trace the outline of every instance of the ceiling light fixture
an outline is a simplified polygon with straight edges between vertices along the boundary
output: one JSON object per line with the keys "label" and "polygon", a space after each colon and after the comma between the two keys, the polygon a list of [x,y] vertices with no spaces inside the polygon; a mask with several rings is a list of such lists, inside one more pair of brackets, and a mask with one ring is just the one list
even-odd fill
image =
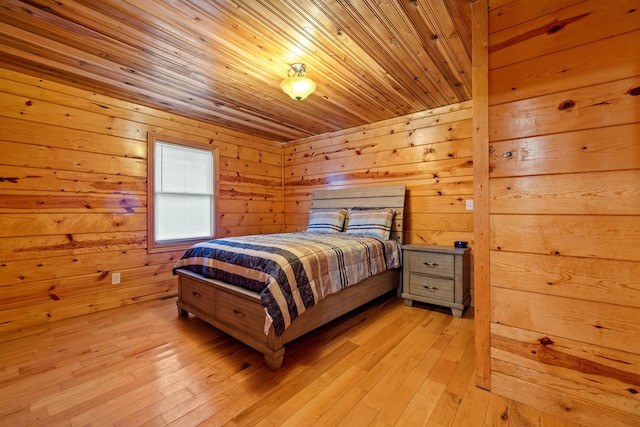
{"label": "ceiling light fixture", "polygon": [[301,63],[295,63],[290,65],[290,68],[287,74],[289,76],[281,82],[281,89],[292,98],[299,101],[306,98],[316,90],[316,83],[312,80],[306,77],[305,78],[306,69],[305,65]]}

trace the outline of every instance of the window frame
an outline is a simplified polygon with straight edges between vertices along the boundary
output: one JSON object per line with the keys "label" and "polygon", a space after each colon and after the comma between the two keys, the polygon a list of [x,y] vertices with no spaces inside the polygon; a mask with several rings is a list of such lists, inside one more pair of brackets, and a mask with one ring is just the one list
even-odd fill
{"label": "window frame", "polygon": [[[218,152],[219,150],[217,146],[209,146],[189,140],[169,136],[161,135],[149,132],[147,140],[147,252],[151,253],[166,252],[180,250],[185,250],[195,243],[210,240],[219,236],[219,226],[217,218],[219,172],[218,163]],[[212,215],[214,223],[213,226],[213,235],[207,237],[192,239],[176,240],[166,243],[156,243],[155,237],[155,148],[156,142],[163,142],[198,149],[211,151],[213,166],[213,200]]]}

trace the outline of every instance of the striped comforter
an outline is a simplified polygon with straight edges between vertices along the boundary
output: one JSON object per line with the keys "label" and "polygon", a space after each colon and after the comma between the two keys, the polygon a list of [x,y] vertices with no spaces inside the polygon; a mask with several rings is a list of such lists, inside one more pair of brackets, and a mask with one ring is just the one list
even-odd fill
{"label": "striped comforter", "polygon": [[302,232],[246,236],[218,239],[193,245],[174,266],[174,271],[179,268],[186,268],[197,273],[258,292],[266,312],[265,334],[271,325],[279,336],[296,317],[325,297],[376,274],[401,265],[401,253],[399,245],[395,240],[386,240],[370,237],[348,235],[344,233],[328,234]]}

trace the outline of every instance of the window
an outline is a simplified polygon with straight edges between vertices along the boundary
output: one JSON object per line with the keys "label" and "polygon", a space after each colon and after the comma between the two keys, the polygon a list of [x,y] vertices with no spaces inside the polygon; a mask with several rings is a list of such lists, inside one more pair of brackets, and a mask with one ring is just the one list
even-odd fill
{"label": "window", "polygon": [[148,168],[148,242],[149,252],[180,249],[188,246],[195,241],[211,239],[215,236],[215,217],[216,151],[201,147],[194,143],[154,135],[150,135],[148,147],[149,151]]}

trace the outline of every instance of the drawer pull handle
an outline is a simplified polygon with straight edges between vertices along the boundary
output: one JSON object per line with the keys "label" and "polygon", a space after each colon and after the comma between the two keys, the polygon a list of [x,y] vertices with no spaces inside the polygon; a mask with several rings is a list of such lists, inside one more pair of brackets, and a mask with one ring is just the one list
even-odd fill
{"label": "drawer pull handle", "polygon": [[246,317],[244,313],[236,309],[234,309],[233,312],[236,315],[243,316],[241,317]]}
{"label": "drawer pull handle", "polygon": [[201,294],[195,291],[192,291],[193,296],[196,298],[201,298]]}
{"label": "drawer pull handle", "polygon": [[434,268],[438,267],[439,264],[437,263],[428,262],[424,262],[424,266],[425,265],[430,268]]}
{"label": "drawer pull handle", "polygon": [[427,285],[423,285],[423,289],[424,288],[430,292],[437,292],[439,288],[437,287],[431,287]]}

